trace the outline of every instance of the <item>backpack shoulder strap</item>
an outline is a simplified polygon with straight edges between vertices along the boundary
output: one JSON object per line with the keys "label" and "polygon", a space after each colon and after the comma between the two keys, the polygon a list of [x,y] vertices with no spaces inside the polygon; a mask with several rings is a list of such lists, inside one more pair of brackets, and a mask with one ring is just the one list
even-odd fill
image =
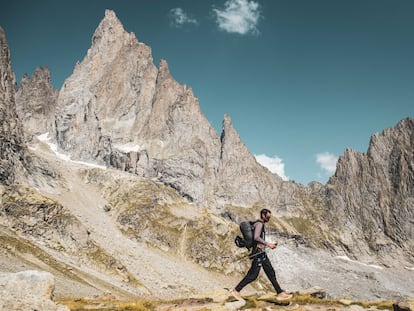
{"label": "backpack shoulder strap", "polygon": [[253,236],[254,234],[254,225],[258,222],[262,223],[263,227],[262,225],[262,230],[260,235],[262,239],[265,239],[266,235],[265,224],[261,219],[256,219],[258,220],[252,221],[250,222],[252,226],[253,232]]}

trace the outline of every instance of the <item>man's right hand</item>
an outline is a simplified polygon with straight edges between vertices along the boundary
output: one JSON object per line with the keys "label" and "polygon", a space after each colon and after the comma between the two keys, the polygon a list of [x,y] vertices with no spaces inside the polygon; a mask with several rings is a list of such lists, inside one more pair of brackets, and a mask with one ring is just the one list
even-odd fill
{"label": "man's right hand", "polygon": [[271,249],[275,249],[277,246],[277,244],[275,243],[268,243],[267,246]]}

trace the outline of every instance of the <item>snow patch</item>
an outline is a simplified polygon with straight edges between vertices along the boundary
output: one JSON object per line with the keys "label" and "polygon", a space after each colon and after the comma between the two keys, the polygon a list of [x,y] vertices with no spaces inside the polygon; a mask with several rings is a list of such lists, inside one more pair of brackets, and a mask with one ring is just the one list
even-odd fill
{"label": "snow patch", "polygon": [[140,147],[140,146],[133,143],[129,143],[120,145],[115,144],[114,147],[122,152],[126,153],[133,152],[139,152],[141,148]]}
{"label": "snow patch", "polygon": [[37,136],[37,137],[41,142],[46,143],[59,159],[69,162],[83,165],[96,168],[106,169],[106,167],[98,164],[85,162],[81,161],[71,160],[70,156],[64,154],[59,152],[58,149],[57,145],[50,142],[50,138],[48,132],[45,133]]}
{"label": "snow patch", "polygon": [[361,265],[378,269],[382,270],[384,268],[378,265],[368,264],[354,260],[353,260],[346,256],[337,256],[334,258],[342,260],[347,261]]}

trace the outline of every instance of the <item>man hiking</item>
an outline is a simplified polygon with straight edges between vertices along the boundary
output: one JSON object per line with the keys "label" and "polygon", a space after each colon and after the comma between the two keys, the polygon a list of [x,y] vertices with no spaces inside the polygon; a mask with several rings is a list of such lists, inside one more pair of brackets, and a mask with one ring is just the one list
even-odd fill
{"label": "man hiking", "polygon": [[236,299],[241,300],[242,298],[240,292],[245,286],[257,279],[262,266],[266,275],[272,284],[277,294],[276,300],[284,300],[289,299],[293,296],[282,290],[276,278],[275,271],[265,251],[265,248],[275,249],[278,244],[267,242],[265,240],[265,225],[270,219],[271,215],[271,211],[267,209],[262,209],[260,212],[260,219],[254,222],[253,249],[249,257],[253,260],[250,268],[245,277],[240,282],[231,292]]}

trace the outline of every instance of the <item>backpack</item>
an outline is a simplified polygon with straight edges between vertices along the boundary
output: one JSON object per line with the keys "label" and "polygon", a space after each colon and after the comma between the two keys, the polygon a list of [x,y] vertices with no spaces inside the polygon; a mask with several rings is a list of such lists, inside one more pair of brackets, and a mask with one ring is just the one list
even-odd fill
{"label": "backpack", "polygon": [[252,222],[253,221],[244,221],[240,223],[239,227],[243,237],[238,236],[237,235],[235,239],[235,243],[238,247],[242,248],[245,247],[249,250],[252,246],[253,248],[254,240],[254,225],[256,221]]}

